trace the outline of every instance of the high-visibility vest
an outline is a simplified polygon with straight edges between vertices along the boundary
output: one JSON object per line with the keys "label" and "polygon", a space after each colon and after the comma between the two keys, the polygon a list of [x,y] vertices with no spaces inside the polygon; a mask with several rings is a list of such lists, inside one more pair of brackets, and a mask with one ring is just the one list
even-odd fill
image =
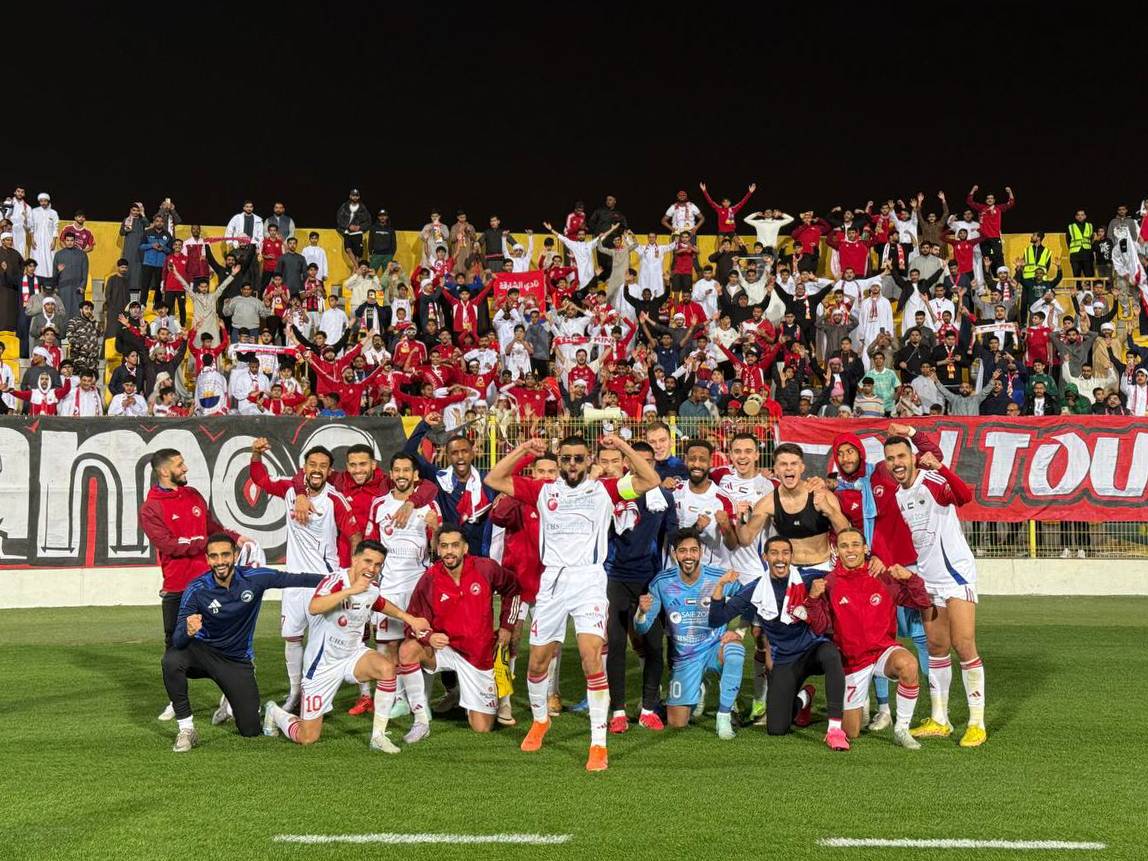
{"label": "high-visibility vest", "polygon": [[1082,225],[1074,221],[1068,226],[1069,244],[1069,250],[1070,254],[1074,254],[1084,251],[1090,251],[1092,246],[1093,227],[1090,223],[1086,222]]}
{"label": "high-visibility vest", "polygon": [[[1025,249],[1023,257],[1024,263],[1022,274],[1025,279],[1030,279],[1034,277],[1036,268],[1041,268],[1048,272],[1051,261],[1051,253],[1046,246],[1035,246],[1030,243]],[[1039,252],[1034,249],[1039,248]]]}

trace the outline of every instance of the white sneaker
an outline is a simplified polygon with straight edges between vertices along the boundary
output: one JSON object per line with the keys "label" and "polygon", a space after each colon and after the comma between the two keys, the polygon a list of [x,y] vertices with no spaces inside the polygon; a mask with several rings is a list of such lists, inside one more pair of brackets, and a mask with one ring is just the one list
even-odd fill
{"label": "white sneaker", "polygon": [[389,754],[397,754],[401,752],[400,748],[390,741],[386,734],[373,734],[370,740],[369,746],[371,750],[378,751]]}
{"label": "white sneaker", "polygon": [[396,699],[389,714],[389,718],[392,719],[402,717],[410,714],[410,707],[405,699]]}
{"label": "white sneaker", "polygon": [[193,728],[179,730],[174,744],[172,748],[173,752],[187,752],[199,745],[199,737],[197,731]]}
{"label": "white sneaker", "polygon": [[403,738],[404,743],[409,744],[413,744],[427,737],[430,733],[429,723],[421,721],[415,721],[411,726],[409,730]]}
{"label": "white sneaker", "polygon": [[917,750],[921,748],[921,744],[911,735],[908,729],[900,728],[895,728],[893,734],[893,743],[910,750]]}
{"label": "white sneaker", "polygon": [[1087,554],[1084,548],[1078,549],[1076,554],[1078,559],[1083,559],[1087,558]]}
{"label": "white sneaker", "polygon": [[737,735],[733,729],[731,717],[730,713],[718,713],[716,717],[716,727],[718,737],[723,740],[732,740]]}
{"label": "white sneaker", "polygon": [[277,707],[272,699],[265,704],[262,730],[264,736],[271,737],[277,737],[280,733],[278,727],[273,718],[273,707]]}
{"label": "white sneaker", "polygon": [[212,725],[219,725],[224,723],[231,719],[232,715],[229,704],[225,696],[221,696],[218,708],[214,712],[211,719]]}
{"label": "white sneaker", "polygon": [[171,702],[169,702],[163,711],[158,715],[157,720],[164,721],[170,721],[176,718],[173,706]]}
{"label": "white sneaker", "polygon": [[1070,549],[1066,547],[1062,549],[1060,554],[1060,558],[1065,559],[1070,558]]}
{"label": "white sneaker", "polygon": [[514,726],[517,722],[513,715],[512,706],[508,698],[500,701],[497,713],[497,721],[500,725],[507,726]]}
{"label": "white sneaker", "polygon": [[442,714],[456,709],[459,705],[460,688],[456,687],[446,691],[443,695],[433,706],[432,711],[436,714]]}
{"label": "white sneaker", "polygon": [[884,730],[891,726],[892,722],[891,714],[886,711],[879,710],[873,717],[866,728],[867,732],[876,732]]}
{"label": "white sneaker", "polygon": [[697,720],[703,717],[705,712],[705,707],[706,687],[704,683],[699,686],[699,699],[693,710],[692,715],[693,719]]}

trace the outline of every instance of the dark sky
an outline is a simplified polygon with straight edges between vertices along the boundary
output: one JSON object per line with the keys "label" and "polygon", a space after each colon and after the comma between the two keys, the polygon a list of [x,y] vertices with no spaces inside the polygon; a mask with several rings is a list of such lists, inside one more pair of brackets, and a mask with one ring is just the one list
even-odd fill
{"label": "dark sky", "polygon": [[[854,4],[850,13],[824,3],[806,5],[809,13],[730,11],[702,4],[678,15],[659,7],[557,16],[536,3],[525,12],[472,3],[463,13],[351,14],[351,4],[328,4],[271,24],[266,13],[247,19],[205,7],[198,25],[185,6],[161,23],[135,9],[120,22],[105,16],[55,31],[52,68],[29,76],[21,105],[53,105],[27,140],[7,129],[4,189],[49,190],[63,217],[82,206],[91,218],[120,219],[133,199],[150,207],[169,194],[186,220],[221,224],[250,196],[262,214],[280,197],[300,224],[326,227],[352,184],[371,208],[386,207],[399,228],[419,228],[432,205],[450,216],[461,206],[479,223],[494,211],[514,230],[562,218],[577,198],[591,208],[610,191],[637,230],[654,227],[679,186],[698,198],[697,181],[704,178],[715,195],[739,195],[752,180],[760,187],[750,206],[796,211],[927,192],[932,206],[941,187],[955,203],[976,183],[999,194],[1011,183],[1020,201],[1005,229],[1062,229],[1077,206],[1085,206],[1097,221],[1148,191],[1142,164],[1146,79],[1131,29],[1100,9],[1082,16],[1050,14],[1050,5],[934,5],[943,15],[929,19],[928,4]],[[94,35],[96,26],[119,31],[119,39]]]}

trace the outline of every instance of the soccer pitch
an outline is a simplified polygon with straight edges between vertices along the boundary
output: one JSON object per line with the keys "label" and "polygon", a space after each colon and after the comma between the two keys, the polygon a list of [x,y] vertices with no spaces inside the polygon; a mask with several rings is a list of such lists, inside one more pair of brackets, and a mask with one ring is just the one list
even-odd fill
{"label": "soccer pitch", "polygon": [[[190,683],[202,747],[182,756],[170,752],[176,726],[154,720],[166,702],[160,678],[160,608],[91,608],[0,611],[0,785],[5,803],[1,857],[6,859],[333,858],[473,859],[624,858],[870,859],[1147,858],[1148,753],[1141,722],[1148,709],[1147,598],[983,598],[977,640],[986,664],[989,741],[982,749],[960,750],[955,742],[966,716],[959,672],[951,692],[954,738],[926,741],[918,753],[892,746],[889,731],[859,739],[851,752],[836,755],[824,747],[823,693],[818,690],[815,725],[781,739],[747,726],[730,743],[716,739],[712,712],[689,730],[652,733],[633,726],[624,736],[610,736],[610,770],[587,775],[588,719],[571,713],[560,716],[538,755],[517,750],[529,722],[521,667],[515,699],[519,726],[476,737],[460,719],[435,720],[430,738],[394,757],[368,751],[369,720],[344,714],[357,692],[348,686],[318,745],[303,750],[280,738],[241,739],[232,726],[209,725],[219,691],[208,681]],[[534,835],[551,841],[534,844],[280,842],[279,835],[382,835]],[[262,697],[281,699],[287,689],[274,604],[261,615],[256,644]],[[1037,849],[962,846],[889,848],[825,845],[828,838],[999,841],[1068,841],[1107,848]],[[561,680],[565,702],[576,702],[584,691],[576,653],[568,646]],[[636,662],[631,661],[631,706],[639,690]],[[390,736],[398,740],[410,719],[393,721]],[[916,714],[928,714],[924,696]]]}

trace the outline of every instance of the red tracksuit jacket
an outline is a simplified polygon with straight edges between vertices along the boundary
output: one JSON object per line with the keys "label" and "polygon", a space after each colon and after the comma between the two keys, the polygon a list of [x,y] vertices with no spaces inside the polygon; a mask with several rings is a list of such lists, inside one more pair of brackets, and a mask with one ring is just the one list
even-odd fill
{"label": "red tracksuit jacket", "polygon": [[168,592],[182,592],[190,581],[203,574],[208,570],[205,554],[207,538],[216,532],[224,532],[237,539],[238,533],[223,528],[213,517],[207,503],[198,491],[188,486],[167,490],[156,485],[151,488],[139,514],[140,524],[156,552],[163,576],[163,591]]}

